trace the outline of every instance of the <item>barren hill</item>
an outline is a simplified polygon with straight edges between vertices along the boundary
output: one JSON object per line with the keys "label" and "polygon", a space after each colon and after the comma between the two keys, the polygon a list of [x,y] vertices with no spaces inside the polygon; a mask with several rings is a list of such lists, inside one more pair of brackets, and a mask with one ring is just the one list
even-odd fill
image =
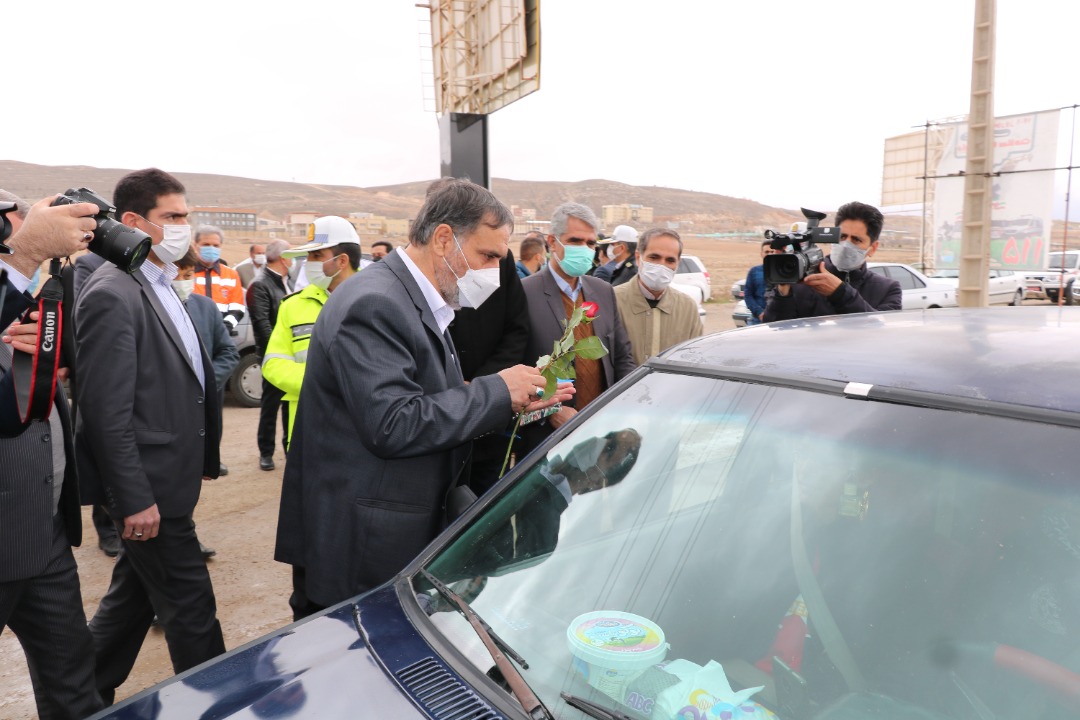
{"label": "barren hill", "polygon": [[[743,230],[762,227],[782,227],[800,217],[797,211],[775,208],[749,200],[671,188],[635,186],[603,179],[570,182],[509,180],[498,178],[493,180],[494,192],[506,204],[536,209],[538,219],[546,219],[557,205],[568,200],[580,201],[599,212],[603,205],[638,204],[653,207],[656,223],[677,219],[692,223],[696,231]],[[309,210],[321,213],[345,215],[351,212],[367,212],[391,218],[414,218],[430,180],[395,185],[364,188],[347,186],[295,183],[199,173],[175,173],[188,189],[188,198],[193,205],[250,208],[272,218],[283,219],[288,212]],[[90,187],[110,199],[116,182],[130,170],[81,166],[47,166],[0,160],[0,187],[33,200],[76,186]]]}

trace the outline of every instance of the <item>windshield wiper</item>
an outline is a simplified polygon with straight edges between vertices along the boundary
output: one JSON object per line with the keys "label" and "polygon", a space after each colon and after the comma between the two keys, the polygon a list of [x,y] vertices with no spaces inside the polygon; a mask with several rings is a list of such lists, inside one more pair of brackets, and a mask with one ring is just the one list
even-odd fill
{"label": "windshield wiper", "polygon": [[581,711],[591,717],[600,720],[635,720],[635,718],[629,715],[616,710],[608,709],[598,704],[580,697],[563,692],[559,696],[569,705]]}
{"label": "windshield wiper", "polygon": [[420,569],[421,573],[442,596],[454,604],[465,617],[485,646],[515,697],[529,716],[535,720],[555,720],[553,716],[531,689],[518,669],[508,658],[512,658],[524,668],[528,670],[528,664],[501,639],[491,629],[477,614],[465,600],[425,569]]}

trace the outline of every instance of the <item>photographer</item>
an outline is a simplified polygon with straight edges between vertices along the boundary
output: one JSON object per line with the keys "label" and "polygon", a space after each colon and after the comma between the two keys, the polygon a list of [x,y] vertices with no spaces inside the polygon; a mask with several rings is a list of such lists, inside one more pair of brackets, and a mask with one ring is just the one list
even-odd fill
{"label": "photographer", "polygon": [[23,421],[17,409],[9,372],[16,352],[37,353],[37,313],[31,313],[25,322],[8,326],[12,317],[33,304],[26,292],[28,279],[46,258],[64,256],[84,248],[93,235],[95,207],[85,202],[50,208],[51,196],[27,210],[24,202],[0,190],[0,200],[17,204],[11,219],[14,232],[10,244],[14,251],[5,264],[9,271],[8,294],[0,327],[5,327],[0,351],[0,467],[5,476],[5,490],[0,508],[0,633],[9,626],[21,643],[30,669],[40,718],[82,718],[102,708],[94,680],[94,647],[86,622],[76,565],[71,546],[81,544],[81,512],[70,416],[63,388],[58,382],[52,394],[48,418]]}
{"label": "photographer", "polygon": [[89,202],[50,207],[56,196],[47,197],[28,209],[23,201],[10,193],[0,190],[0,201],[17,203],[16,210],[9,214],[13,230],[11,238],[5,243],[13,253],[0,256],[0,268],[8,270],[8,277],[4,284],[6,291],[4,306],[0,312],[0,328],[5,328],[17,317],[33,304],[33,298],[26,292],[31,283],[30,279],[43,262],[55,257],[66,257],[85,249],[92,238],[97,223],[92,216],[99,210]]}
{"label": "photographer", "polygon": [[877,250],[884,219],[882,213],[872,206],[859,202],[850,202],[837,209],[835,221],[840,230],[839,243],[819,266],[818,271],[807,275],[798,285],[777,284],[774,296],[767,304],[761,320],[766,323],[781,320],[878,311],[900,310],[902,306],[902,291],[898,282],[870,271],[865,263]]}

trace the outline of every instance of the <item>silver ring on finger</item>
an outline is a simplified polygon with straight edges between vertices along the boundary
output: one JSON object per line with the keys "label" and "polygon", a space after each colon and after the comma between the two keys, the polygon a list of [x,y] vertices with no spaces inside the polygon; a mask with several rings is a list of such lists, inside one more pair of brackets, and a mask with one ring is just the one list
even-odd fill
{"label": "silver ring on finger", "polygon": [[83,236],[83,240],[86,242],[90,242],[93,238],[93,233],[89,232],[85,232]]}
{"label": "silver ring on finger", "polygon": [[140,538],[143,537],[144,534],[140,532],[135,532],[134,535],[136,538]]}

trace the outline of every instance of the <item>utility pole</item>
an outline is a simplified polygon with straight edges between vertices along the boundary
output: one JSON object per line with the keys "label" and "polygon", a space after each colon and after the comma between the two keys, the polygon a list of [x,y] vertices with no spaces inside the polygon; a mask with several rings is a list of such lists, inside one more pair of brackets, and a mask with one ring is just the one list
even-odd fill
{"label": "utility pole", "polygon": [[957,300],[961,307],[979,307],[987,305],[991,226],[991,206],[993,185],[994,143],[994,121],[993,102],[996,0],[976,0],[974,30],[971,91],[964,186],[963,226]]}

